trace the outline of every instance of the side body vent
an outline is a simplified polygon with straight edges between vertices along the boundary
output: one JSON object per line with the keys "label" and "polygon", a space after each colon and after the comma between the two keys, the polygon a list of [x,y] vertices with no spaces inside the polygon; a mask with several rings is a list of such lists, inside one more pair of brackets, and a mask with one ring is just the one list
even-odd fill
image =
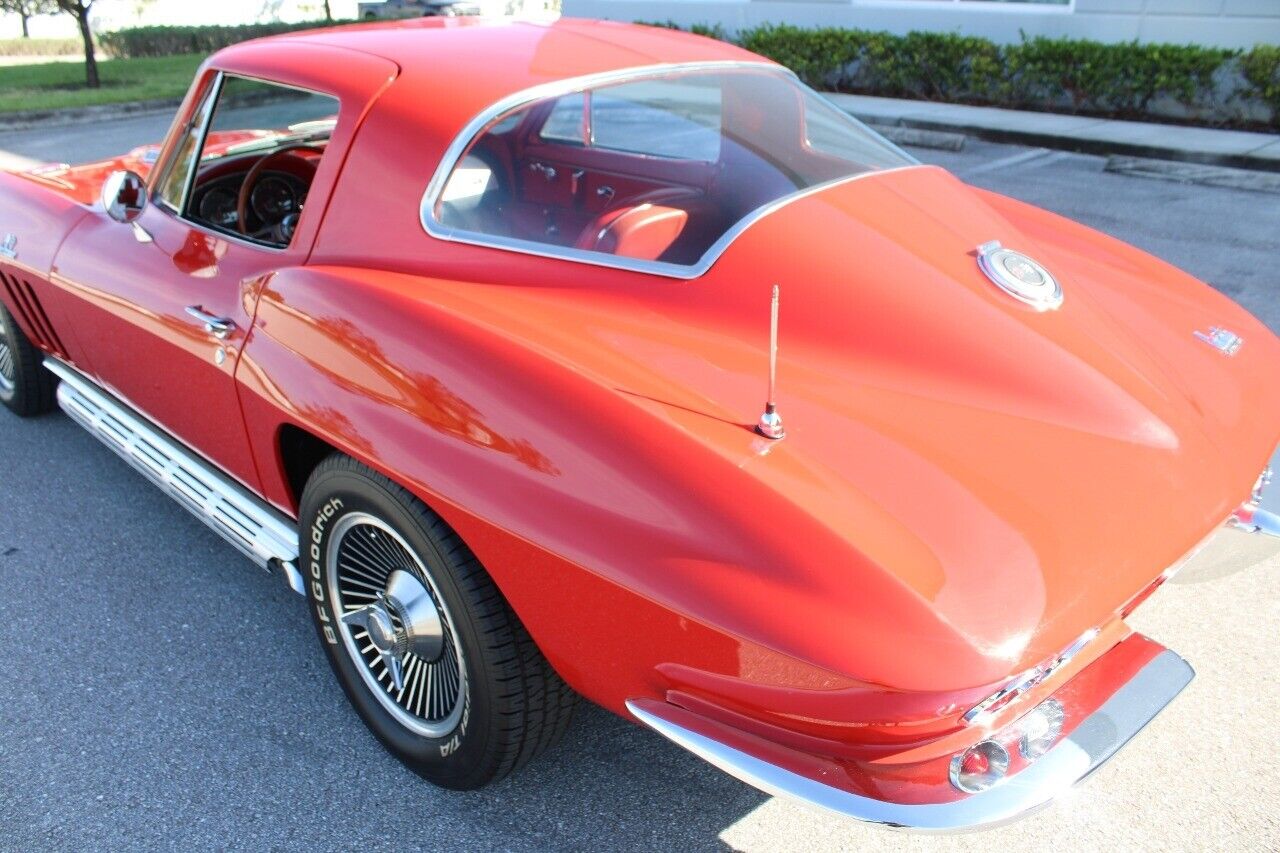
{"label": "side body vent", "polygon": [[37,347],[64,358],[67,354],[30,282],[14,273],[0,270],[0,284],[5,288],[18,315],[17,319],[30,332],[32,341]]}

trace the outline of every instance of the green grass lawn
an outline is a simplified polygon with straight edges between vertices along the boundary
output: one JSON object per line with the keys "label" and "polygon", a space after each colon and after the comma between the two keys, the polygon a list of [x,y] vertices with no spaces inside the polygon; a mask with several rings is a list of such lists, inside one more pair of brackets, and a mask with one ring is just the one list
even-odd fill
{"label": "green grass lawn", "polygon": [[157,99],[180,98],[185,94],[204,55],[189,54],[169,57],[101,60],[98,65],[103,86],[95,90],[86,88],[83,63],[66,62],[0,67],[0,113],[27,110],[54,109]]}

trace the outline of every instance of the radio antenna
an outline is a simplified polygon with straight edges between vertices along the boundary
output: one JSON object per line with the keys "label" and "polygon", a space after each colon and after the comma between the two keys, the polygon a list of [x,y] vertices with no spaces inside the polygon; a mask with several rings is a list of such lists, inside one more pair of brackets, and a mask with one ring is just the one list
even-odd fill
{"label": "radio antenna", "polygon": [[756,431],[761,435],[772,440],[782,439],[785,435],[782,419],[777,411],[775,394],[776,384],[777,349],[779,301],[780,288],[775,284],[772,289],[770,323],[769,364],[768,396],[764,411],[756,427]]}

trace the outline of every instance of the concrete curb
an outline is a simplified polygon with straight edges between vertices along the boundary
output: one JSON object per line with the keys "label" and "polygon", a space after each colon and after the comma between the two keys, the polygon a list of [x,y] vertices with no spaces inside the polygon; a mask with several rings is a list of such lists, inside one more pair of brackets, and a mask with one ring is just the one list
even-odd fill
{"label": "concrete curb", "polygon": [[1120,174],[1176,182],[1275,194],[1280,194],[1280,172],[1266,172],[1194,163],[1147,159],[1123,155],[1112,155],[1107,161],[1104,171]]}
{"label": "concrete curb", "polygon": [[52,110],[35,110],[0,114],[0,133],[36,128],[59,127],[95,121],[107,121],[162,112],[174,112],[181,103],[181,99],[163,99]]}
{"label": "concrete curb", "polygon": [[966,134],[987,140],[1105,155],[1122,155],[1280,172],[1280,135],[1097,118],[841,94],[827,94],[834,103],[869,124]]}
{"label": "concrete curb", "polygon": [[914,128],[896,125],[870,124],[873,129],[895,144],[956,152],[961,151],[967,138],[964,134]]}

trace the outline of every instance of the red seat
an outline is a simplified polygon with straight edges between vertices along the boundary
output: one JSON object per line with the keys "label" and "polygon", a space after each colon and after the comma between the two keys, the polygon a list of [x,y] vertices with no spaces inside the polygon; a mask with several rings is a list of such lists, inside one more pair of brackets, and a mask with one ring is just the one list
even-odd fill
{"label": "red seat", "polygon": [[583,230],[576,243],[578,249],[602,252],[624,257],[646,260],[657,260],[676,242],[688,223],[689,213],[679,202],[696,200],[698,194],[685,189],[673,188],[660,190],[634,197],[600,215]]}

